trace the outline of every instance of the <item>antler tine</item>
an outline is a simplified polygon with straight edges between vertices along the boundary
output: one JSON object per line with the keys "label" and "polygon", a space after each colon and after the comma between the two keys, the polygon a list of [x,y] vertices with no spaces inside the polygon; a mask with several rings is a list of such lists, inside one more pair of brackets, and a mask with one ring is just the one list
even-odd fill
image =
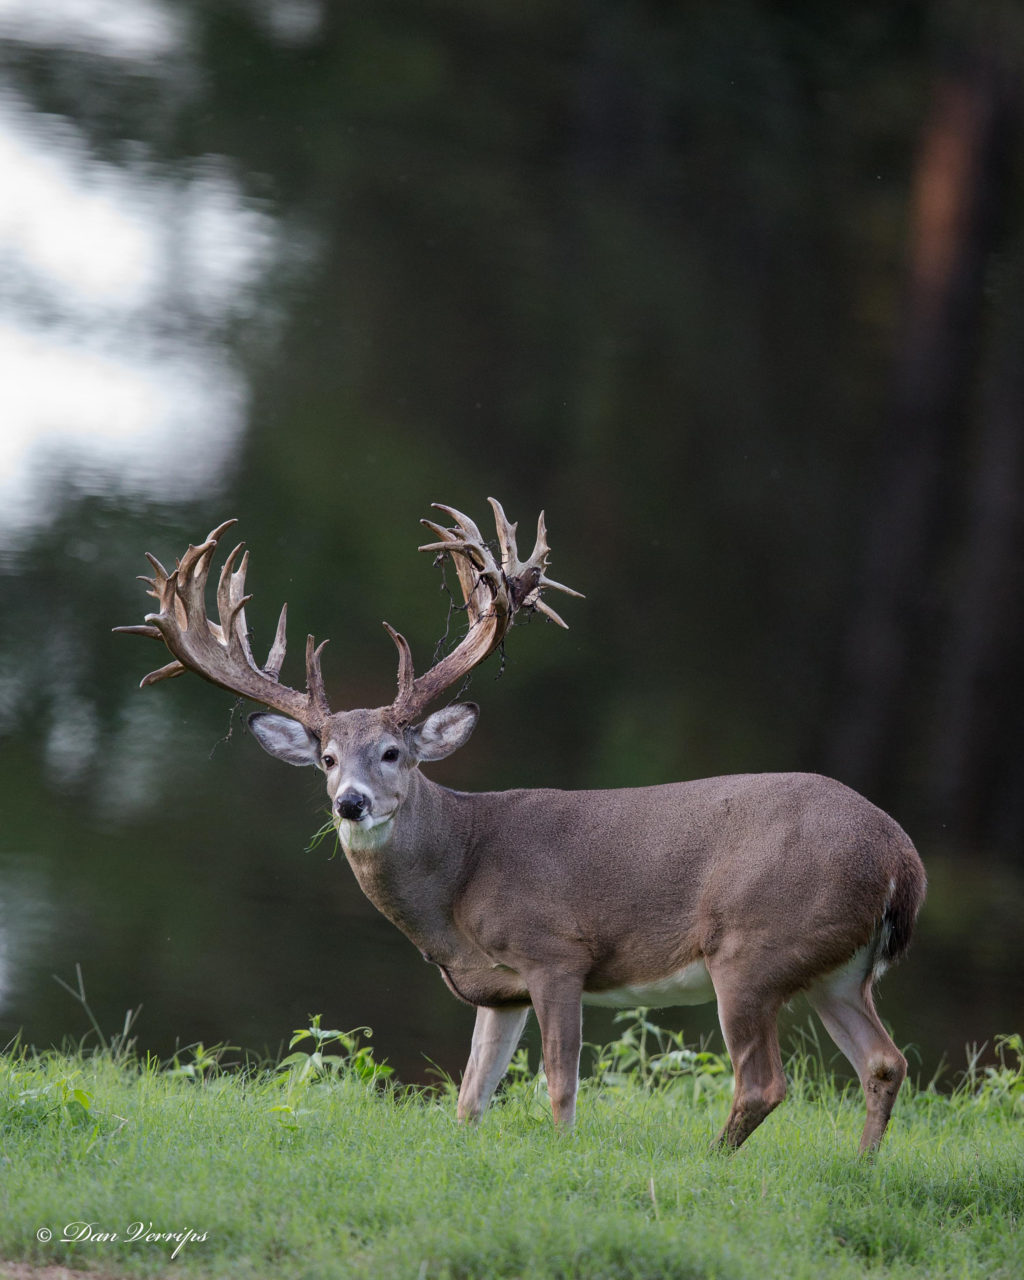
{"label": "antler tine", "polygon": [[244,609],[253,596],[244,593],[246,575],[250,554],[245,550],[237,570],[233,570],[235,558],[244,544],[239,543],[230,553],[222,570],[217,591],[218,612],[223,640],[234,659],[242,661],[250,667],[256,668],[249,641]]}
{"label": "antler tine", "polygon": [[140,682],[139,688],[144,688],[165,679],[178,677],[185,672],[187,668],[179,660],[175,660],[170,663],[144,676]]}
{"label": "antler tine", "polygon": [[482,546],[483,538],[479,529],[472,519],[454,508],[440,503],[431,503],[432,507],[443,512],[451,518],[460,529],[464,538],[473,543]]}
{"label": "antler tine", "polygon": [[542,573],[538,584],[540,588],[547,588],[560,591],[568,595],[576,598],[585,599],[584,593],[579,592],[572,588],[551,579]]}
{"label": "antler tine", "polygon": [[185,616],[183,630],[187,629],[192,618],[206,619],[205,589],[209,568],[216,543],[208,541],[197,546],[190,545],[173,574],[169,577],[167,585],[173,587],[174,595],[182,604]]}
{"label": "antler tine", "polygon": [[404,636],[392,627],[385,620],[383,624],[398,649],[399,661],[397,678],[398,690],[396,702],[400,703],[407,699],[411,693],[414,683],[414,667],[410,647]]}
{"label": "antler tine", "polygon": [[157,627],[147,624],[139,624],[137,625],[118,626],[112,629],[114,633],[129,634],[136,634],[158,639],[162,639],[162,634]]}
{"label": "antler tine", "polygon": [[220,538],[227,529],[237,523],[235,518],[222,523],[209,533],[206,540],[198,546],[191,545],[179,562],[175,572],[168,576],[168,582],[176,580],[175,591],[184,605],[186,617],[206,618],[205,592],[210,566]]}
{"label": "antler tine", "polygon": [[540,568],[543,572],[550,549],[547,539],[544,511],[538,516],[537,535],[533,551],[528,560],[524,562],[519,560],[517,543],[515,535],[519,524],[509,523],[497,499],[488,499],[494,510],[502,547],[503,567],[508,576],[520,575],[525,571]]}
{"label": "antler tine", "polygon": [[[548,605],[539,597],[531,602],[524,602],[525,607],[535,610],[548,618],[560,627],[567,630],[569,629],[568,624]],[[573,592],[574,595],[579,595],[580,593]]]}
{"label": "antler tine", "polygon": [[516,559],[516,534],[518,523],[513,523],[509,521],[499,501],[492,497],[487,500],[494,514],[498,539],[501,552],[502,568],[507,572]]}
{"label": "antler tine", "polygon": [[152,553],[146,552],[145,556],[153,568],[155,577],[151,578],[139,575],[139,580],[148,584],[150,589],[147,593],[157,599],[161,599],[161,592],[170,575],[160,561]]}
{"label": "antler tine", "polygon": [[237,518],[230,518],[216,527],[208,534],[207,541],[211,541],[217,543],[226,531],[238,523]]}
{"label": "antler tine", "polygon": [[230,552],[220,573],[216,592],[219,622],[212,622],[206,612],[205,591],[212,560],[221,536],[237,522],[232,519],[216,527],[199,546],[190,545],[174,570],[168,573],[155,557],[147,554],[155,576],[145,580],[159,603],[159,611],[146,615],[143,626],[114,628],[118,631],[162,639],[176,660],[144,677],[143,686],[192,670],[214,684],[288,714],[316,732],[330,715],[319,660],[326,641],[316,648],[310,636],[306,657],[307,687],[305,694],[280,683],[279,676],[285,653],[286,605],[282,610],[266,667],[260,668],[254,660],[248,638],[244,609],[252,596],[244,593],[248,551],[235,569],[242,543]]}
{"label": "antler tine", "polygon": [[[226,629],[225,625],[231,614],[234,601],[232,589],[232,581],[235,562],[245,543],[239,542],[229,553],[222,567],[217,586],[217,606],[222,630]],[[244,586],[244,569],[242,582]]]}
{"label": "antler tine", "polygon": [[264,669],[267,675],[278,681],[286,652],[287,603],[285,602],[280,613],[274,641],[271,647]]}
{"label": "antler tine", "polygon": [[[418,550],[422,552],[433,552],[446,553],[454,551],[463,551],[471,555],[476,555],[479,559],[479,551],[474,544],[466,540],[453,537],[447,537],[436,543],[429,543],[418,546]],[[438,532],[445,532],[441,527],[422,519],[422,524]]]}
{"label": "antler tine", "polygon": [[306,653],[306,673],[308,700],[318,723],[323,723],[331,714],[327,699],[320,664],[321,653],[329,641],[325,640],[315,647],[314,637],[311,633],[307,636]]}
{"label": "antler tine", "polygon": [[542,567],[546,564],[547,558],[550,553],[550,546],[548,542],[544,510],[542,510],[538,518],[537,533],[534,548],[527,563],[531,565],[538,565]]}

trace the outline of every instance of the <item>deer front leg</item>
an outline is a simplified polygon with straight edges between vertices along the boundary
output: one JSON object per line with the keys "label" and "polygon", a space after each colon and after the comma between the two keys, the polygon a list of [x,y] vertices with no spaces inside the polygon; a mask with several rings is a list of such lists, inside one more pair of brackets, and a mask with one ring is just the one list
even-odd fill
{"label": "deer front leg", "polygon": [[575,979],[554,979],[543,977],[528,986],[541,1031],[543,1060],[555,1125],[569,1130],[574,1125],[582,1038],[582,982]]}
{"label": "deer front leg", "polygon": [[459,1092],[457,1114],[460,1122],[469,1123],[477,1121],[486,1109],[497,1086],[504,1075],[522,1034],[529,1011],[529,1006],[518,1006],[495,1008],[480,1006],[477,1010],[470,1055]]}

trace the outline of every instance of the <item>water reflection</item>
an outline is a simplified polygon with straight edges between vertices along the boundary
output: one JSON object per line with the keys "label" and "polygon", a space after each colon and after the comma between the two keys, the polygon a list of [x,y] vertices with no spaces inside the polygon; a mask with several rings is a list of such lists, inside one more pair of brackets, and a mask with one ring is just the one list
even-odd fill
{"label": "water reflection", "polygon": [[6,176],[0,196],[0,385],[3,389],[4,445],[0,458],[0,530],[6,543],[50,515],[54,488],[62,480],[78,493],[116,492],[172,502],[211,491],[234,463],[247,409],[248,385],[225,339],[231,325],[253,313],[252,295],[276,261],[277,226],[272,216],[245,197],[225,160],[201,155],[169,168],[140,141],[124,147],[118,163],[100,157],[73,120],[34,109],[17,91],[0,93],[0,166]]}
{"label": "water reflection", "polygon": [[51,48],[67,48],[104,57],[123,58],[133,62],[154,63],[181,50],[185,42],[187,28],[181,11],[155,0],[49,0],[44,4],[31,0],[0,0],[0,38]]}
{"label": "water reflection", "polygon": [[39,957],[49,950],[59,925],[54,909],[55,905],[52,885],[49,881],[53,867],[5,849],[0,857],[0,1025],[0,1049],[19,1028],[12,1028],[3,1022],[5,1012],[15,1008],[28,1008],[32,1000],[31,990],[26,981]]}

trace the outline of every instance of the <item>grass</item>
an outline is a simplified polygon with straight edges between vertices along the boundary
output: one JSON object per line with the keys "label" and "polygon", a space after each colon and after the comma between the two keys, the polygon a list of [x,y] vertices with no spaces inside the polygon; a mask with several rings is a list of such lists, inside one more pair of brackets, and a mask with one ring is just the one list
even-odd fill
{"label": "grass", "polygon": [[[595,1056],[595,1076],[583,1085],[577,1129],[570,1137],[553,1132],[542,1080],[519,1054],[500,1100],[476,1130],[456,1126],[452,1083],[431,1091],[403,1089],[376,1061],[360,1036],[322,1030],[318,1019],[297,1035],[284,1064],[224,1069],[221,1052],[199,1046],[170,1064],[139,1058],[122,1036],[95,1053],[12,1051],[0,1058],[0,1256],[15,1276],[53,1274],[26,1265],[60,1264],[104,1276],[183,1276],[443,1280],[593,1277],[677,1278],[972,1277],[1017,1279],[1024,1274],[1024,1046],[1019,1036],[1002,1040],[1000,1065],[981,1070],[975,1060],[951,1094],[905,1086],[880,1155],[873,1162],[854,1155],[864,1114],[858,1091],[835,1084],[817,1057],[805,1050],[790,1059],[791,1092],[787,1101],[735,1156],[710,1155],[707,1147],[728,1109],[731,1077],[721,1057],[692,1050],[640,1017]],[[62,1242],[62,1228],[75,1221],[106,1237]]]}

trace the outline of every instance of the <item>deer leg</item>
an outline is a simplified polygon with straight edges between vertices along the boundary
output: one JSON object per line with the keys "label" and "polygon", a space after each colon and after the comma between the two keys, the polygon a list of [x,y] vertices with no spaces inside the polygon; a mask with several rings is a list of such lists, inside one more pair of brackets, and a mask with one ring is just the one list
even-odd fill
{"label": "deer leg", "polygon": [[779,1002],[773,999],[765,999],[756,988],[736,980],[730,981],[727,974],[715,970],[709,961],[709,971],[716,989],[720,1022],[735,1076],[733,1103],[725,1124],[714,1145],[736,1149],[785,1097],[787,1087],[782,1065],[776,1020]]}
{"label": "deer leg", "polygon": [[579,1076],[579,1066],[582,1041],[582,983],[574,979],[557,981],[543,978],[528,987],[541,1030],[543,1059],[554,1121],[559,1128],[569,1129],[574,1125]]}
{"label": "deer leg", "polygon": [[478,1120],[486,1109],[497,1086],[504,1075],[522,1034],[529,1011],[529,1006],[518,1006],[495,1008],[480,1006],[477,1011],[469,1058],[459,1092],[457,1111],[459,1122],[473,1122]]}
{"label": "deer leg", "polygon": [[862,964],[846,966],[808,990],[808,998],[834,1042],[854,1068],[861,1083],[866,1103],[867,1115],[859,1149],[862,1154],[877,1149],[885,1132],[896,1097],[907,1072],[907,1062],[881,1024],[873,1004],[870,975],[864,975]]}

